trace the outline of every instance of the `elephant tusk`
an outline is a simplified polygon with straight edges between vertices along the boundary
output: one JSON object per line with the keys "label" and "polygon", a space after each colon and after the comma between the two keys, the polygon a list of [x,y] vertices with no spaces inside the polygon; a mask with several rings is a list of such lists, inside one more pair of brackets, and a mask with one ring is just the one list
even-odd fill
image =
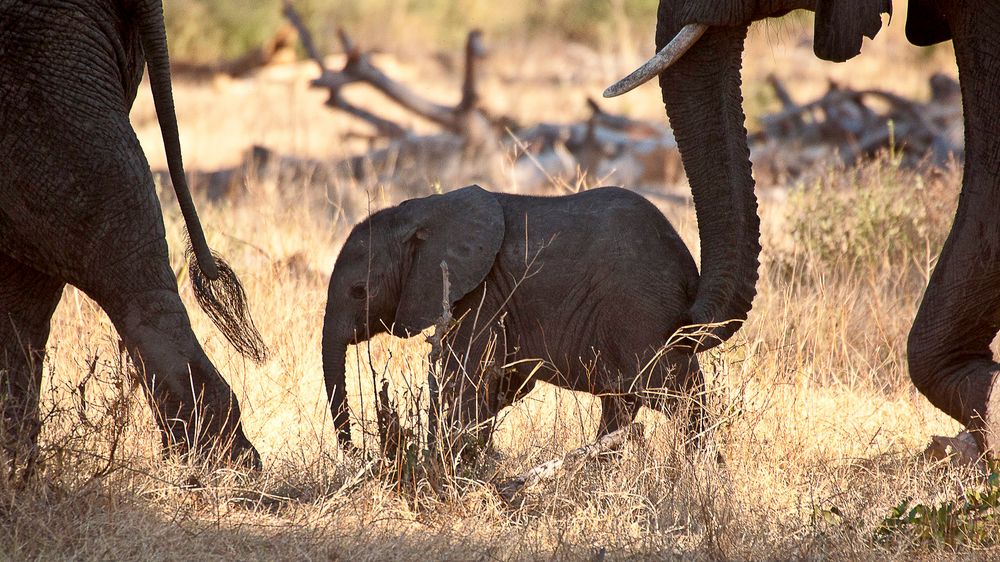
{"label": "elephant tusk", "polygon": [[628,92],[663,72],[686,52],[707,30],[709,26],[702,24],[688,24],[682,28],[672,40],[662,49],[654,55],[651,59],[627,76],[609,87],[603,93],[603,97],[608,98],[614,97]]}

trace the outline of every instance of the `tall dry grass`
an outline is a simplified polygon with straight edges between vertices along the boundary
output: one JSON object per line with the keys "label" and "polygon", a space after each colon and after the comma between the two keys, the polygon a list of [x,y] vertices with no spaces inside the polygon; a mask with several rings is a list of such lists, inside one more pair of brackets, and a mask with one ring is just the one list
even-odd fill
{"label": "tall dry grass", "polygon": [[[43,466],[38,481],[23,488],[0,483],[0,559],[345,559],[349,560],[682,558],[687,559],[912,559],[907,543],[875,544],[872,533],[890,509],[908,496],[928,503],[956,497],[981,481],[972,471],[927,463],[919,455],[931,434],[953,434],[959,427],[920,396],[908,381],[905,363],[906,334],[955,202],[960,170],[905,172],[890,155],[856,170],[832,169],[799,187],[760,185],[764,238],[759,294],[747,324],[730,343],[703,356],[725,467],[683,451],[674,420],[643,410],[647,446],[630,446],[619,459],[594,464],[527,494],[523,505],[511,508],[497,499],[488,482],[496,475],[510,475],[593,439],[599,406],[592,397],[543,385],[505,415],[496,436],[497,462],[450,483],[447,493],[403,492],[391,483],[356,477],[362,465],[337,453],[321,377],[320,337],[326,282],[340,244],[354,221],[402,197],[396,185],[343,181],[323,186],[251,178],[242,196],[217,204],[199,203],[210,242],[240,273],[273,358],[261,367],[240,359],[194,304],[183,276],[181,219],[169,193],[162,198],[172,257],[196,333],[241,400],[247,434],[263,454],[265,469],[257,475],[161,459],[151,414],[128,378],[113,328],[104,314],[78,290],[68,288],[54,318],[44,381]],[[322,95],[304,87],[309,71],[298,68],[272,70],[247,81],[176,86],[188,166],[210,168],[234,161],[250,142],[262,142],[296,154],[332,157],[352,148],[336,139],[347,122],[321,108]],[[419,338],[404,341],[381,336],[348,359],[351,408],[371,434],[373,391],[367,360],[389,374],[396,392],[421,384],[428,348]],[[580,81],[543,80],[486,89],[490,101],[523,118],[571,119],[566,100],[593,92],[625,63],[605,53],[609,66]],[[749,47],[747,87],[751,92],[772,62],[804,59],[809,47],[775,47],[765,33]],[[655,199],[696,254],[699,242],[692,208]],[[154,167],[163,161],[145,92],[133,116]],[[935,57],[919,68],[900,68],[902,94],[920,92],[917,78],[945,64]],[[659,117],[656,89],[650,88],[616,108]],[[877,54],[852,70],[862,82],[896,66]],[[803,66],[791,86],[803,96],[826,66]],[[447,91],[434,74],[400,63],[431,91]],[[520,64],[528,76],[553,76],[544,62]],[[581,178],[583,188],[600,182],[598,178]],[[500,69],[517,65],[501,57]]]}

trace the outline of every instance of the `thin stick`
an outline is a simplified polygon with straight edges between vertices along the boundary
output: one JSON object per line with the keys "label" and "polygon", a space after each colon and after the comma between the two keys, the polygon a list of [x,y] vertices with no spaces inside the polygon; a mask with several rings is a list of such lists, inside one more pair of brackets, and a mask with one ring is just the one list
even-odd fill
{"label": "thin stick", "polygon": [[429,449],[436,440],[437,432],[439,428],[440,400],[439,380],[437,376],[437,366],[442,356],[443,339],[452,322],[452,316],[449,296],[450,292],[449,271],[447,262],[443,260],[440,264],[442,272],[442,313],[435,325],[434,333],[426,339],[431,345],[431,350],[428,357],[428,385],[429,395],[428,434],[427,441]]}

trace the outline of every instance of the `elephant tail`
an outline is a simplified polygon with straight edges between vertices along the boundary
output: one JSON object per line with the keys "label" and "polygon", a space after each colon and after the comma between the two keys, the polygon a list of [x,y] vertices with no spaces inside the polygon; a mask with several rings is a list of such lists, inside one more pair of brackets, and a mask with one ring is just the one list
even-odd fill
{"label": "elephant tail", "polygon": [[138,5],[137,19],[140,38],[147,65],[156,112],[164,143],[170,177],[185,223],[189,239],[188,259],[191,282],[198,302],[222,333],[241,354],[261,363],[267,356],[266,347],[252,320],[243,287],[231,267],[209,249],[184,173],[177,122],[173,101],[170,68],[161,0],[142,0]]}

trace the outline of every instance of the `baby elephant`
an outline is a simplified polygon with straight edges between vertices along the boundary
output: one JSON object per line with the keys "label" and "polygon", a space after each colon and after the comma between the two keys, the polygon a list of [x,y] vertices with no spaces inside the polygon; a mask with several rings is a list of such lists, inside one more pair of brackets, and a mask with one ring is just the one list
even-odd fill
{"label": "baby elephant", "polygon": [[667,412],[678,402],[668,397],[692,396],[688,431],[697,437],[705,421],[699,404],[703,378],[691,344],[665,345],[685,323],[699,282],[698,270],[686,246],[660,211],[642,196],[620,188],[606,187],[559,197],[536,197],[489,192],[475,185],[448,193],[410,200],[374,214],[353,228],[338,257],[330,280],[322,343],[326,387],[341,446],[352,446],[345,388],[346,347],[387,331],[404,338],[430,327],[442,316],[443,262],[447,265],[449,306],[456,323],[446,335],[443,398],[449,405],[450,422],[464,426],[482,423],[531,390],[537,379],[602,398],[601,436],[631,422],[642,403]]}

